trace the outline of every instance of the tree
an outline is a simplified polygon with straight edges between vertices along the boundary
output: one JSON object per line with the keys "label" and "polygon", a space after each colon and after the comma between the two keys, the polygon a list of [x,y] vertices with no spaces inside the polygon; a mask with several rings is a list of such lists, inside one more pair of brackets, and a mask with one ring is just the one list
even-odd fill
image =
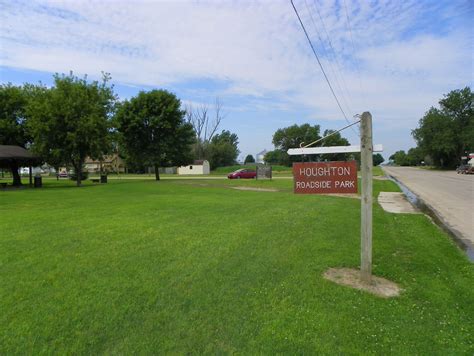
{"label": "tree", "polygon": [[389,159],[394,161],[395,164],[401,166],[407,166],[408,164],[407,157],[405,151],[401,150],[399,150],[390,156]]}
{"label": "tree", "polygon": [[[349,141],[345,138],[343,138],[339,132],[335,133],[335,130],[324,130],[323,137],[331,135],[318,144],[325,147],[336,146],[345,146],[349,145]],[[327,154],[321,155],[321,159],[329,161],[344,161],[348,159],[349,155],[344,153],[335,153],[333,154]]]}
{"label": "tree", "polygon": [[[286,128],[279,129],[274,133],[272,142],[277,150],[280,150],[286,153],[288,149],[293,148],[298,148],[302,144],[308,144],[317,140],[320,138],[320,126],[316,125],[312,126],[308,124],[304,124],[300,126],[296,125],[296,124]],[[302,157],[294,156],[288,156],[287,165],[291,165],[291,162],[300,160]]]}
{"label": "tree", "polygon": [[80,187],[82,170],[86,157],[97,159],[101,158],[109,149],[109,131],[111,126],[110,119],[114,109],[115,99],[113,88],[108,85],[110,78],[109,74],[104,74],[101,82],[96,81],[88,82],[86,77],[79,79],[72,72],[68,75],[54,75],[54,86],[50,89],[43,87],[37,89],[28,107],[28,113],[29,119],[28,123],[33,139],[33,149],[39,153],[48,161],[72,165],[77,175],[76,185]]}
{"label": "tree", "polygon": [[226,130],[223,130],[220,134],[216,134],[212,139],[209,146],[209,155],[211,168],[214,169],[218,167],[233,165],[236,161],[237,157],[239,153],[238,146],[238,138],[236,134]]}
{"label": "tree", "polygon": [[158,167],[162,166],[185,165],[192,161],[191,145],[195,142],[195,136],[192,125],[184,121],[185,112],[180,109],[182,103],[175,95],[165,90],[153,90],[148,92],[141,91],[137,96],[125,101],[119,106],[116,116],[116,125],[121,137],[121,141],[128,161],[132,161],[135,165],[154,166],[156,180],[160,180]]}
{"label": "tree", "polygon": [[458,143],[456,140],[456,129],[452,119],[439,110],[432,107],[420,121],[420,127],[412,131],[413,136],[417,142],[419,148],[426,154],[430,155],[433,159],[436,165],[442,167],[448,167],[451,163],[456,161],[458,150]]}
{"label": "tree", "polygon": [[254,159],[253,155],[249,154],[250,155],[247,155],[244,161],[244,164],[251,163],[255,163],[255,159]]}
{"label": "tree", "polygon": [[264,157],[264,159],[265,163],[270,164],[283,165],[287,166],[291,165],[291,163],[289,157],[290,157],[285,151],[276,149],[277,150],[267,152]]}
{"label": "tree", "polygon": [[207,104],[202,104],[196,108],[190,104],[185,107],[187,122],[191,124],[196,134],[196,140],[193,149],[195,158],[200,159],[210,159],[208,148],[221,123],[225,116],[222,111],[222,104],[218,98],[216,98],[214,106],[214,112],[212,115]]}
{"label": "tree", "polygon": [[316,125],[312,126],[308,124],[304,124],[300,126],[296,125],[296,124],[286,128],[279,129],[274,133],[272,141],[276,148],[286,151],[291,148],[295,148],[300,147],[300,144],[308,144],[320,138],[320,126]]}
{"label": "tree", "polygon": [[415,139],[420,150],[421,155],[429,155],[437,166],[444,167],[452,167],[459,163],[462,156],[467,152],[474,150],[474,105],[473,103],[474,95],[469,87],[463,89],[452,91],[439,101],[440,109],[431,107],[419,122],[419,127],[412,131],[412,134]]}
{"label": "tree", "polygon": [[[7,84],[0,85],[0,145],[13,145],[20,146],[24,148],[30,143],[31,139],[27,129],[26,120],[26,116],[27,96],[23,87],[14,86],[9,83]],[[19,166],[17,162],[12,162],[8,165],[13,177],[13,185],[16,186],[21,185],[21,178],[18,172]]]}
{"label": "tree", "polygon": [[410,148],[407,153],[406,158],[406,163],[410,166],[417,166],[421,164],[421,163],[424,159],[424,157],[419,147],[415,147],[417,148]]}
{"label": "tree", "polygon": [[373,165],[376,166],[377,166],[384,162],[384,158],[383,157],[380,153],[375,153],[377,154],[373,154]]}

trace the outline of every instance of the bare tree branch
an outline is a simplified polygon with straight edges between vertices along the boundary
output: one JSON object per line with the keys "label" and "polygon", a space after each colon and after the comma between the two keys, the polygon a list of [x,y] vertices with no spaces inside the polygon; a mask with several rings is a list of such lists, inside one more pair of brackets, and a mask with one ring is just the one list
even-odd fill
{"label": "bare tree branch", "polygon": [[221,123],[225,116],[222,112],[222,104],[218,98],[216,98],[214,106],[214,118],[211,122],[211,117],[209,107],[207,104],[202,104],[196,108],[189,104],[185,106],[186,115],[186,119],[193,127],[196,134],[197,141],[196,146],[196,151],[198,158],[204,158],[204,149],[210,142],[218,130]]}

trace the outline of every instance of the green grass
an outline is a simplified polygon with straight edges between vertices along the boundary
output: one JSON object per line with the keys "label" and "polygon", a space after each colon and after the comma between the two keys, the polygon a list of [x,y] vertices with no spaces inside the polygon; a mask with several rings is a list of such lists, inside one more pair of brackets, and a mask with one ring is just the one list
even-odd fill
{"label": "green grass", "polygon": [[[356,199],[292,194],[292,180],[255,181],[201,180],[114,180],[105,186],[86,182],[83,188],[75,188],[73,182],[44,179],[44,189],[25,189],[0,192],[0,272],[2,279],[0,290],[0,354],[96,354],[100,353],[141,354],[171,353],[314,354],[473,354],[474,316],[474,267],[443,232],[422,215],[389,214],[374,204],[374,273],[398,283],[404,290],[399,298],[383,299],[324,280],[321,275],[329,267],[357,267],[359,263],[359,239],[360,201]],[[277,188],[278,192],[238,191],[229,187],[244,186]],[[374,181],[374,192],[398,189],[391,181]]]}
{"label": "green grass", "polygon": [[384,173],[381,167],[380,166],[376,166],[374,167],[373,168],[373,175],[376,176],[383,176],[384,174]]}
{"label": "green grass", "polygon": [[[238,165],[219,167],[212,171],[211,174],[227,174],[236,171],[236,170],[245,168],[252,169],[256,170],[256,164],[254,163],[255,164]],[[272,171],[275,172],[291,172],[292,168],[291,167],[276,165],[271,165],[272,167]]]}

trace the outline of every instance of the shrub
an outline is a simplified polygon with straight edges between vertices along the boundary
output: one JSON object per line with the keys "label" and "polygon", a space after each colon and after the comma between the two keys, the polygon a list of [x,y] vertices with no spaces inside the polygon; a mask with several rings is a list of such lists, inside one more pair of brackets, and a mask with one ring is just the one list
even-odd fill
{"label": "shrub", "polygon": [[[81,174],[81,181],[88,179],[89,173],[88,171],[83,171]],[[75,171],[74,171],[70,174],[69,178],[74,181],[78,180],[77,179],[77,176]]]}

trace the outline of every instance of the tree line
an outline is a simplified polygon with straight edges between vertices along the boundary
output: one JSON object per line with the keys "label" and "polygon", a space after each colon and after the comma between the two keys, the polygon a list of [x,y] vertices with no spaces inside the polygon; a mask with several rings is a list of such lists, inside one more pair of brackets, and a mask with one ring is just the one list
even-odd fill
{"label": "tree line", "polygon": [[[360,153],[352,153],[348,154],[344,153],[323,154],[316,157],[310,156],[306,157],[296,156],[291,156],[287,154],[288,149],[300,147],[301,144],[306,145],[321,139],[323,137],[330,136],[325,139],[317,143],[314,147],[322,146],[326,147],[333,146],[345,146],[349,145],[349,141],[334,130],[327,129],[321,134],[321,130],[320,125],[312,125],[307,123],[300,125],[294,125],[284,128],[278,129],[273,136],[272,142],[276,149],[266,153],[264,160],[269,164],[275,164],[287,166],[291,166],[295,162],[299,162],[303,160],[332,161],[344,161],[353,159],[360,162]],[[373,159],[374,165],[380,165],[385,159],[379,154],[374,154]]]}
{"label": "tree line", "polygon": [[474,151],[474,95],[469,86],[465,88],[451,91],[447,94],[439,102],[439,108],[431,107],[419,121],[419,125],[416,129],[412,130],[412,135],[417,145],[406,152],[402,150],[395,152],[390,158],[395,164],[403,166],[414,166],[423,164],[435,166],[441,168],[453,168],[461,163],[461,158]]}
{"label": "tree line", "polygon": [[[79,78],[71,72],[67,75],[54,74],[54,85],[48,87],[42,84],[17,86],[6,84],[0,85],[0,145],[15,145],[30,149],[53,167],[70,166],[74,168],[77,186],[81,186],[82,174],[85,161],[88,157],[99,160],[106,154],[116,153],[123,157],[130,166],[139,170],[145,167],[154,167],[156,179],[160,179],[158,167],[189,165],[194,159],[208,159],[213,167],[234,164],[238,155],[238,138],[236,134],[224,130],[218,134],[218,130],[222,117],[222,104],[216,107],[218,120],[212,123],[212,134],[208,135],[210,126],[206,110],[204,117],[192,108],[184,109],[180,100],[176,95],[166,90],[141,91],[135,96],[126,100],[120,101],[114,91],[114,87],[110,84],[111,76],[104,72],[101,81],[89,81],[87,77]],[[17,170],[12,169],[15,185],[21,184]]]}

